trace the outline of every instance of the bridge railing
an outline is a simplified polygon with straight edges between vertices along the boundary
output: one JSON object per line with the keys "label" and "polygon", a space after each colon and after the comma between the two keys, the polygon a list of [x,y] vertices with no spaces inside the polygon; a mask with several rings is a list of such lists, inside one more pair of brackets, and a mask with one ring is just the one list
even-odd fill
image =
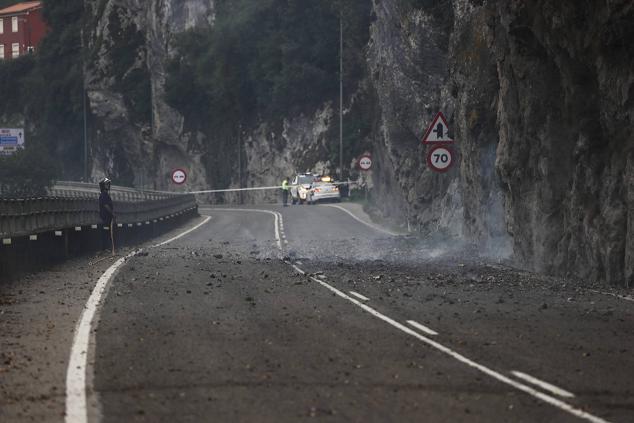
{"label": "bridge railing", "polygon": [[[0,199],[0,239],[27,236],[50,231],[76,227],[99,225],[101,222],[98,202],[99,192],[97,184],[57,183],[50,191],[50,195],[46,197],[18,199]],[[130,188],[112,187],[111,193],[117,224],[129,226],[155,223],[160,220],[168,219],[187,212],[194,211],[197,207],[195,196],[190,194],[178,194],[150,191],[141,191]]]}

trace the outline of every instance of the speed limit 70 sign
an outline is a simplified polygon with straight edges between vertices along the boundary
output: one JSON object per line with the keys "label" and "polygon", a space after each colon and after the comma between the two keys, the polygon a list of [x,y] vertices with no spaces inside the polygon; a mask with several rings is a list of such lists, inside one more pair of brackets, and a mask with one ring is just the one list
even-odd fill
{"label": "speed limit 70 sign", "polygon": [[452,165],[454,158],[453,152],[451,148],[446,146],[438,146],[431,149],[428,154],[427,159],[428,166],[433,170],[437,172],[446,172]]}

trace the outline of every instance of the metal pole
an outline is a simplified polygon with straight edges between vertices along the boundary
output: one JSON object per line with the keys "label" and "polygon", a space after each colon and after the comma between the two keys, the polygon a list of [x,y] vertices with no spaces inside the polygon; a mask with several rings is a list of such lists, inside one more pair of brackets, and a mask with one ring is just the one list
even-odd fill
{"label": "metal pole", "polygon": [[339,177],[340,181],[343,181],[343,20],[342,11],[340,8],[340,124],[339,143],[340,173]]}
{"label": "metal pole", "polygon": [[[238,147],[238,152],[239,182],[239,188],[242,188],[242,161],[241,154],[242,144],[242,140],[241,125],[239,125],[238,142],[239,140]],[[242,194],[241,190],[238,194],[239,205],[240,204],[242,204],[243,200]]]}
{"label": "metal pole", "polygon": [[84,166],[84,182],[88,182],[88,153],[87,130],[87,108],[86,99],[87,95],[86,88],[86,65],[84,57],[85,46],[84,33],[83,28],[81,31],[81,38],[82,52],[81,56],[82,64],[82,83],[83,91],[82,89],[83,101],[83,128]]}
{"label": "metal pole", "polygon": [[86,113],[87,115],[86,99],[87,95],[85,87],[85,74],[84,76],[83,102],[83,120],[84,156],[84,182],[89,182],[88,177],[89,179],[88,172],[88,157],[87,136],[87,120]]}

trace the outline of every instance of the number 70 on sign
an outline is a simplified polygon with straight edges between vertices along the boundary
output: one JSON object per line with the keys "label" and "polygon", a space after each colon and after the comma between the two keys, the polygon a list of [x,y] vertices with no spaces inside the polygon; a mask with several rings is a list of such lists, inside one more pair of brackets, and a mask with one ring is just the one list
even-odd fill
{"label": "number 70 on sign", "polygon": [[446,172],[452,166],[454,159],[454,154],[451,148],[446,146],[436,146],[429,151],[427,158],[427,162],[429,167],[433,170],[437,172]]}

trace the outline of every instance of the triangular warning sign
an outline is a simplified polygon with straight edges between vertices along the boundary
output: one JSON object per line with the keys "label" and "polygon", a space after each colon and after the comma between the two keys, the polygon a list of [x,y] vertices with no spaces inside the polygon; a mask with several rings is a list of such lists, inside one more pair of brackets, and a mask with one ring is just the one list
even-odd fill
{"label": "triangular warning sign", "polygon": [[439,112],[434,119],[432,123],[428,128],[423,138],[423,144],[448,143],[453,143],[453,139],[449,138],[448,132],[449,130],[446,120],[442,112]]}

